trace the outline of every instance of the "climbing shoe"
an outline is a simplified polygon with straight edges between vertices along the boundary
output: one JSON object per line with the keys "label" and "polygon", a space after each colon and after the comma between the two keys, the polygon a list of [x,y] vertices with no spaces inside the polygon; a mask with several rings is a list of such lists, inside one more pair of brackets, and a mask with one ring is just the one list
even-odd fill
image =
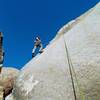
{"label": "climbing shoe", "polygon": [[32,53],[32,58],[36,56],[34,55],[36,54]]}

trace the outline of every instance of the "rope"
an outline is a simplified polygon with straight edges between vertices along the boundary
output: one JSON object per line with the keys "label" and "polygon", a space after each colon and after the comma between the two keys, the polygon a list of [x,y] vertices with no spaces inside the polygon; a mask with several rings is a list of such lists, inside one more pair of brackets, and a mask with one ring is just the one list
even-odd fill
{"label": "rope", "polygon": [[76,83],[78,87],[81,98],[81,100],[85,100],[85,97],[81,88],[78,82],[78,81],[74,68],[69,54],[67,44],[65,40],[64,36],[63,34],[65,48],[67,57],[66,59],[67,59],[69,67],[71,78],[73,90],[75,100],[77,100],[77,98],[75,86],[73,75],[75,77]]}

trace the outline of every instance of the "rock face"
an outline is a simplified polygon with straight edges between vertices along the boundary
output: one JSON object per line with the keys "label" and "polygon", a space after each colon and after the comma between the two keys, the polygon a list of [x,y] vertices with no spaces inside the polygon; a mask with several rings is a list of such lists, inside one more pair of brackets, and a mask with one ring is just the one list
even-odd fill
{"label": "rock face", "polygon": [[85,99],[84,100],[95,100],[100,100],[100,4],[99,2],[96,6],[86,13],[77,19],[76,19],[69,24],[65,25],[58,33],[57,35],[50,44],[46,48],[44,52],[39,56],[39,55],[33,59],[27,64],[25,65],[21,71],[21,72],[16,81],[15,84],[13,92],[13,99],[16,100],[75,100],[74,98],[72,85],[71,76],[69,70],[68,59],[66,55],[65,45],[64,40],[64,36],[66,41],[68,49],[73,65],[79,85],[78,86],[75,80],[75,75],[73,74],[76,92],[77,98],[77,100],[83,100],[81,97],[80,94],[80,90],[79,92],[78,87],[80,87],[82,92]]}
{"label": "rock face", "polygon": [[[5,67],[5,69],[3,66],[2,71],[0,75],[0,88],[1,94],[0,94],[2,97],[2,93],[4,97],[8,96],[11,92],[13,88],[14,81],[17,76],[19,71],[18,70],[13,68],[9,68]],[[2,99],[0,99],[0,100],[4,100]]]}

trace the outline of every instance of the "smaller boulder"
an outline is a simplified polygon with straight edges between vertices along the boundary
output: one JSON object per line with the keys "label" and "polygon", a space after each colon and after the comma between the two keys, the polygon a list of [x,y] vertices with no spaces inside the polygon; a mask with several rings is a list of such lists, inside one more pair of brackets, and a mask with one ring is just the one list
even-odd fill
{"label": "smaller boulder", "polygon": [[13,68],[11,68],[3,67],[1,71],[0,78],[0,87],[4,88],[3,89],[2,92],[3,90],[3,94],[4,98],[9,95],[12,91],[14,83],[14,81],[16,78],[19,72],[17,69]]}

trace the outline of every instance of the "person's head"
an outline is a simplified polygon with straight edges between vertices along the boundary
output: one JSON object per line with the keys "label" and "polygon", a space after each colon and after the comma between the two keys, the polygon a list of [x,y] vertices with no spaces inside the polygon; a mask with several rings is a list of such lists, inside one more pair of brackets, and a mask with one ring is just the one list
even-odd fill
{"label": "person's head", "polygon": [[37,35],[36,40],[40,40],[40,36],[39,38]]}

